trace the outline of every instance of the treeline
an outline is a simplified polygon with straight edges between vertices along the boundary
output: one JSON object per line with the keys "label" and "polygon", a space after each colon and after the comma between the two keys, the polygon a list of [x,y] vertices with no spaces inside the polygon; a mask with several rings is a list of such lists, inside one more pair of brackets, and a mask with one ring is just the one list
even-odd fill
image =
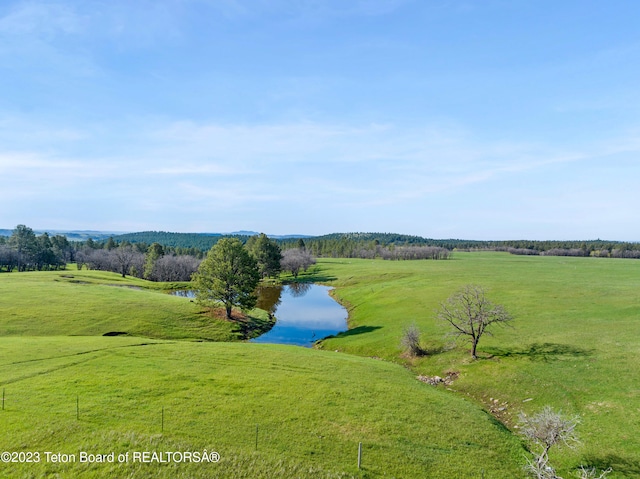
{"label": "treeline", "polygon": [[424,238],[404,235],[368,233],[351,233],[342,235],[335,234],[301,239],[284,239],[278,241],[284,251],[293,248],[302,248],[317,257],[350,258],[397,260],[436,259],[447,259],[450,255],[450,249],[436,245],[429,245]]}
{"label": "treeline", "polygon": [[76,261],[78,269],[86,268],[93,270],[116,272],[124,277],[128,275],[153,281],[171,282],[176,281],[190,281],[192,275],[198,268],[202,259],[189,255],[178,255],[167,252],[157,242],[143,250],[139,246],[124,242],[113,248],[92,248],[84,246],[76,252]]}
{"label": "treeline", "polygon": [[[320,257],[382,258],[387,259],[444,259],[449,255],[442,253],[444,257],[439,257],[442,251],[507,251],[513,254],[569,256],[586,256],[628,258],[640,258],[640,243],[619,242],[599,240],[581,241],[543,241],[521,240],[491,241],[448,239],[438,240],[413,236],[384,233],[350,233],[346,234],[334,234],[303,239],[306,248],[314,255]],[[278,240],[284,250],[290,247],[299,247],[300,240],[288,240]],[[421,252],[419,248],[440,248],[440,250],[425,249]],[[401,255],[401,251],[412,254]],[[434,251],[436,257],[432,258]]]}
{"label": "treeline", "polygon": [[75,249],[65,236],[60,235],[50,236],[46,233],[37,237],[32,229],[23,225],[18,225],[9,237],[0,237],[0,270],[11,272],[15,270],[19,271],[42,270],[51,270],[64,269],[67,263],[74,260]]}
{"label": "treeline", "polygon": [[[95,241],[91,239],[81,242],[70,242],[63,236],[57,235],[51,238],[47,233],[37,236],[32,229],[19,224],[9,237],[0,237],[0,270],[11,272],[15,270],[19,271],[57,269],[64,269],[68,262],[76,262],[78,269],[85,269],[115,272],[124,276],[132,276],[153,281],[167,282],[190,281],[210,249],[205,251],[186,242],[173,244],[182,244],[182,246],[165,246],[157,242],[149,244],[141,241],[131,242],[117,235],[118,241],[112,236],[105,241]],[[289,272],[296,278],[300,271],[305,271],[317,261],[305,248],[291,248],[283,253],[279,245],[264,234],[243,237],[244,241],[237,237],[256,262],[261,278],[276,277],[283,271]],[[146,239],[161,239],[157,236],[149,235]],[[225,237],[219,236],[214,238],[216,242]],[[175,238],[181,234],[170,234]]]}
{"label": "treeline", "polygon": [[[78,261],[79,267],[112,271],[158,281],[187,281],[214,244],[226,236],[189,233],[175,233],[150,231],[117,236],[101,241],[88,240],[72,242],[62,235],[36,235],[32,229],[19,224],[9,237],[0,236],[0,271],[62,269],[69,262]],[[584,241],[533,241],[529,240],[485,241],[450,239],[439,240],[391,233],[336,233],[317,237],[269,239],[263,234],[256,236],[233,235],[251,251],[265,247],[267,239],[272,251],[263,250],[260,254],[277,256],[284,264],[277,267],[297,275],[295,267],[306,268],[317,257],[380,259],[391,260],[448,259],[452,251],[503,251],[519,255],[538,255],[627,258],[640,258],[640,243],[629,243],[598,240]],[[260,257],[261,264],[276,264],[273,258]],[[271,271],[263,271],[263,275],[271,276]],[[277,245],[278,253],[272,250]],[[294,251],[287,257],[289,249]]]}
{"label": "treeline", "polygon": [[633,245],[628,244],[617,247],[597,249],[581,248],[552,248],[548,250],[539,251],[534,249],[522,248],[506,248],[505,251],[517,255],[530,255],[553,256],[563,256],[586,257],[591,256],[596,257],[623,258],[640,259],[640,249],[632,249]]}
{"label": "treeline", "polygon": [[[383,258],[395,258],[402,255],[393,252],[399,247],[422,246],[441,248],[451,251],[467,251],[484,250],[509,251],[515,254],[538,254],[545,252],[549,254],[568,254],[577,255],[576,250],[580,250],[582,256],[604,256],[606,251],[610,257],[634,257],[629,251],[640,251],[640,243],[625,243],[599,240],[581,241],[546,241],[516,240],[494,241],[451,239],[434,239],[417,236],[391,233],[357,233],[336,233],[313,237],[274,239],[283,251],[292,248],[300,248],[302,243],[309,252],[317,257],[362,257],[369,258],[374,252],[374,257]],[[115,236],[112,241],[148,245],[157,243],[166,248],[171,248],[174,254],[188,254],[200,257],[222,238],[227,236],[216,234],[174,233],[159,231],[149,231]],[[233,235],[245,244],[251,236]],[[423,255],[430,257],[431,253],[425,251]]]}

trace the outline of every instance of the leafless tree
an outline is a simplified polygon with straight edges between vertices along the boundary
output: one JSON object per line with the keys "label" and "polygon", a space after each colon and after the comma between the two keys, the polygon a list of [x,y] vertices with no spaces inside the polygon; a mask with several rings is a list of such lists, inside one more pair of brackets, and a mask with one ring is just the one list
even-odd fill
{"label": "leafless tree", "polygon": [[17,267],[19,263],[19,256],[18,252],[6,245],[0,245],[0,268],[5,268],[9,272],[13,271],[13,269]]}
{"label": "leafless tree", "polygon": [[315,259],[308,251],[296,248],[289,249],[282,252],[281,267],[283,271],[289,271],[295,277],[297,277],[301,269],[305,271],[312,265],[316,263]]}
{"label": "leafless tree", "polygon": [[579,479],[604,479],[612,470],[612,468],[609,468],[603,471],[598,476],[598,471],[594,468],[586,468],[581,465],[579,473]]}
{"label": "leafless tree", "polygon": [[76,255],[76,260],[78,265],[78,269],[81,269],[83,265],[86,265],[88,269],[104,271],[113,271],[115,267],[112,256],[110,251],[101,249],[97,250],[88,248],[78,251]]}
{"label": "leafless tree", "polygon": [[503,306],[495,304],[486,299],[484,289],[477,285],[466,285],[441,305],[438,317],[452,326],[454,336],[466,338],[472,343],[471,356],[477,360],[477,346],[480,339],[485,333],[491,335],[489,328],[495,324],[505,324],[513,319]]}
{"label": "leafless tree", "polygon": [[[575,429],[579,422],[579,417],[568,418],[547,406],[540,412],[532,416],[520,415],[520,430],[522,435],[533,444],[536,450],[533,451],[534,458],[528,461],[525,470],[536,479],[562,479],[556,472],[549,462],[549,452],[554,446],[559,447],[564,446],[573,448],[579,444]],[[602,472],[600,476],[596,478],[597,472],[593,469],[581,468],[580,479],[603,479],[610,470]]]}
{"label": "leafless tree", "polygon": [[[127,274],[131,274],[131,268],[134,264],[137,256],[139,257],[143,255],[132,248],[131,245],[121,245],[113,251],[115,251],[114,259],[118,267],[118,271],[124,278]],[[142,259],[142,264],[144,263],[144,259]]]}
{"label": "leafless tree", "polygon": [[420,344],[420,336],[421,334],[419,329],[415,323],[405,328],[401,340],[401,345],[405,350],[408,355],[413,356],[422,356],[425,352]]}
{"label": "leafless tree", "polygon": [[165,255],[157,260],[154,264],[150,279],[154,281],[189,281],[191,277],[197,270],[202,261],[192,256],[184,255],[177,256],[169,255]]}

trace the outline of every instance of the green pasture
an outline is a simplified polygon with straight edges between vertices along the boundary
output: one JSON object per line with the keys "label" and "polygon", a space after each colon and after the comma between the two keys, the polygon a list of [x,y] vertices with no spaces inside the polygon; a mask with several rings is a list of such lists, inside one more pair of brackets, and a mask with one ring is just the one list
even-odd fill
{"label": "green pasture", "polygon": [[[0,464],[1,477],[84,477],[253,478],[294,477],[447,477],[492,478],[521,477],[520,462],[523,452],[521,443],[487,413],[464,399],[416,381],[410,371],[388,362],[331,352],[286,346],[241,343],[171,342],[128,337],[0,337],[0,385],[5,395],[5,409],[0,412],[0,451],[39,451],[43,460],[36,464]],[[94,454],[181,451],[203,451],[217,451],[222,458],[219,464],[153,464],[135,463],[114,464],[46,463],[43,452],[78,454],[83,451]],[[358,443],[363,443],[362,469],[357,469]]]}
{"label": "green pasture", "polygon": [[[574,478],[577,466],[613,467],[612,479],[640,477],[640,261],[602,258],[534,257],[487,253],[456,253],[447,261],[402,261],[323,259],[300,279],[333,285],[333,295],[349,309],[350,330],[318,344],[317,349],[211,341],[239,341],[248,327],[213,318],[191,301],[164,293],[184,285],[151,283],[107,273],[83,270],[0,274],[0,385],[6,392],[5,410],[0,412],[0,450],[57,450],[69,453],[85,448],[105,451],[218,449],[223,460],[217,465],[64,465],[58,464],[0,465],[0,476],[15,477],[314,477],[481,478],[520,478],[526,452],[516,433],[518,413],[535,413],[547,405],[582,418],[577,431],[583,442],[575,451],[551,451],[551,459],[564,479]],[[471,361],[466,343],[455,345],[435,316],[440,303],[468,282],[484,286],[490,299],[503,305],[515,317],[511,328],[496,328],[494,336],[481,338],[478,361]],[[414,322],[421,330],[426,357],[405,358],[399,345],[403,330]],[[428,386],[414,379],[418,375],[444,376],[456,372],[457,378],[449,388]],[[266,326],[266,313],[254,309],[250,324]],[[358,442],[364,445],[363,470],[356,469]],[[127,337],[101,337],[108,332],[127,332]],[[165,412],[165,430],[161,430],[162,407]],[[80,405],[80,418],[76,420],[76,398]],[[256,424],[260,443],[255,451]]]}
{"label": "green pasture", "polygon": [[[640,261],[618,259],[515,256],[504,253],[454,253],[452,260],[391,262],[341,259],[322,261],[318,274],[335,287],[334,295],[349,308],[350,331],[324,341],[320,347],[365,356],[375,356],[405,364],[418,374],[445,376],[451,370],[461,375],[451,388],[491,411],[516,433],[518,412],[534,413],[548,404],[570,415],[580,414],[582,422],[578,430],[584,444],[577,451],[551,454],[566,477],[577,464],[590,464],[601,468],[612,467],[615,472],[608,477],[640,477],[640,327]],[[469,282],[485,286],[491,300],[503,304],[515,317],[511,328],[496,328],[493,337],[483,337],[479,345],[480,361],[470,361],[466,342],[453,349],[447,326],[436,319],[438,305],[459,288]],[[412,360],[401,356],[400,339],[404,328],[414,323],[422,330],[423,345],[430,353],[425,357]]]}
{"label": "green pasture", "polygon": [[46,335],[94,336],[112,333],[120,333],[151,338],[229,341],[241,339],[245,336],[252,336],[251,329],[269,328],[266,312],[257,309],[250,312],[248,322],[240,324],[213,319],[206,310],[188,299],[167,294],[167,290],[188,287],[188,283],[155,283],[130,277],[123,278],[116,273],[81,270],[13,273],[0,274],[0,336],[23,335],[41,336]]}

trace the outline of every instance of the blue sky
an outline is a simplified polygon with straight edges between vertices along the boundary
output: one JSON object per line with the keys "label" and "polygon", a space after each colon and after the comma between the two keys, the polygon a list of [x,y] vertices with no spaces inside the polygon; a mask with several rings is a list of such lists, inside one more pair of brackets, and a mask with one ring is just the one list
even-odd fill
{"label": "blue sky", "polygon": [[533,0],[4,0],[0,8],[0,229],[25,224],[35,229],[157,230],[191,232],[261,231],[274,234],[368,231],[405,233],[438,238],[497,239],[587,239],[640,240],[640,29],[640,1]]}

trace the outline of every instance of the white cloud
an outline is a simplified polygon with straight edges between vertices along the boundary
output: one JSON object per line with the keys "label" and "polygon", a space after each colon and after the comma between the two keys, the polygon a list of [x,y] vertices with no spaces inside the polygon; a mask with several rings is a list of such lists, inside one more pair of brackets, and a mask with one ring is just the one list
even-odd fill
{"label": "white cloud", "polygon": [[[533,223],[555,224],[562,211],[550,211],[550,197],[557,199],[576,217],[583,218],[582,208],[589,204],[594,212],[612,204],[590,198],[587,190],[578,188],[574,182],[575,172],[581,172],[581,182],[591,170],[599,182],[591,188],[620,201],[619,178],[628,176],[629,158],[640,150],[639,136],[634,134],[567,152],[535,144],[507,142],[479,142],[469,133],[457,127],[402,128],[391,124],[350,125],[307,123],[236,125],[201,122],[172,122],[160,125],[157,121],[145,129],[138,124],[135,135],[129,135],[130,125],[90,127],[85,130],[38,127],[44,147],[30,148],[26,137],[13,145],[13,150],[0,151],[0,175],[12,179],[0,194],[3,202],[19,197],[31,199],[31,205],[73,204],[72,210],[91,206],[97,217],[106,216],[114,226],[115,209],[123,215],[122,224],[139,222],[147,227],[152,218],[169,224],[157,228],[171,228],[171,224],[201,224],[202,215],[225,219],[230,226],[234,217],[250,222],[275,217],[284,225],[307,210],[330,221],[356,221],[363,225],[374,211],[388,222],[397,222],[397,210],[408,218],[420,218],[437,208],[456,210],[459,220],[465,217],[465,203],[471,201],[491,223],[499,207],[501,217],[516,220],[522,212],[508,212],[525,206]],[[96,131],[106,131],[113,150],[109,155],[93,154],[90,148],[76,144],[93,140]],[[605,176],[598,168],[600,164],[623,165],[619,174],[612,165]],[[283,226],[281,232],[303,231],[303,227]]]}
{"label": "white cloud", "polygon": [[36,36],[51,39],[58,35],[64,35],[77,34],[84,31],[86,27],[86,17],[81,16],[68,5],[61,2],[56,3],[46,2],[29,1],[16,3],[8,13],[0,18],[0,35],[23,36]]}

